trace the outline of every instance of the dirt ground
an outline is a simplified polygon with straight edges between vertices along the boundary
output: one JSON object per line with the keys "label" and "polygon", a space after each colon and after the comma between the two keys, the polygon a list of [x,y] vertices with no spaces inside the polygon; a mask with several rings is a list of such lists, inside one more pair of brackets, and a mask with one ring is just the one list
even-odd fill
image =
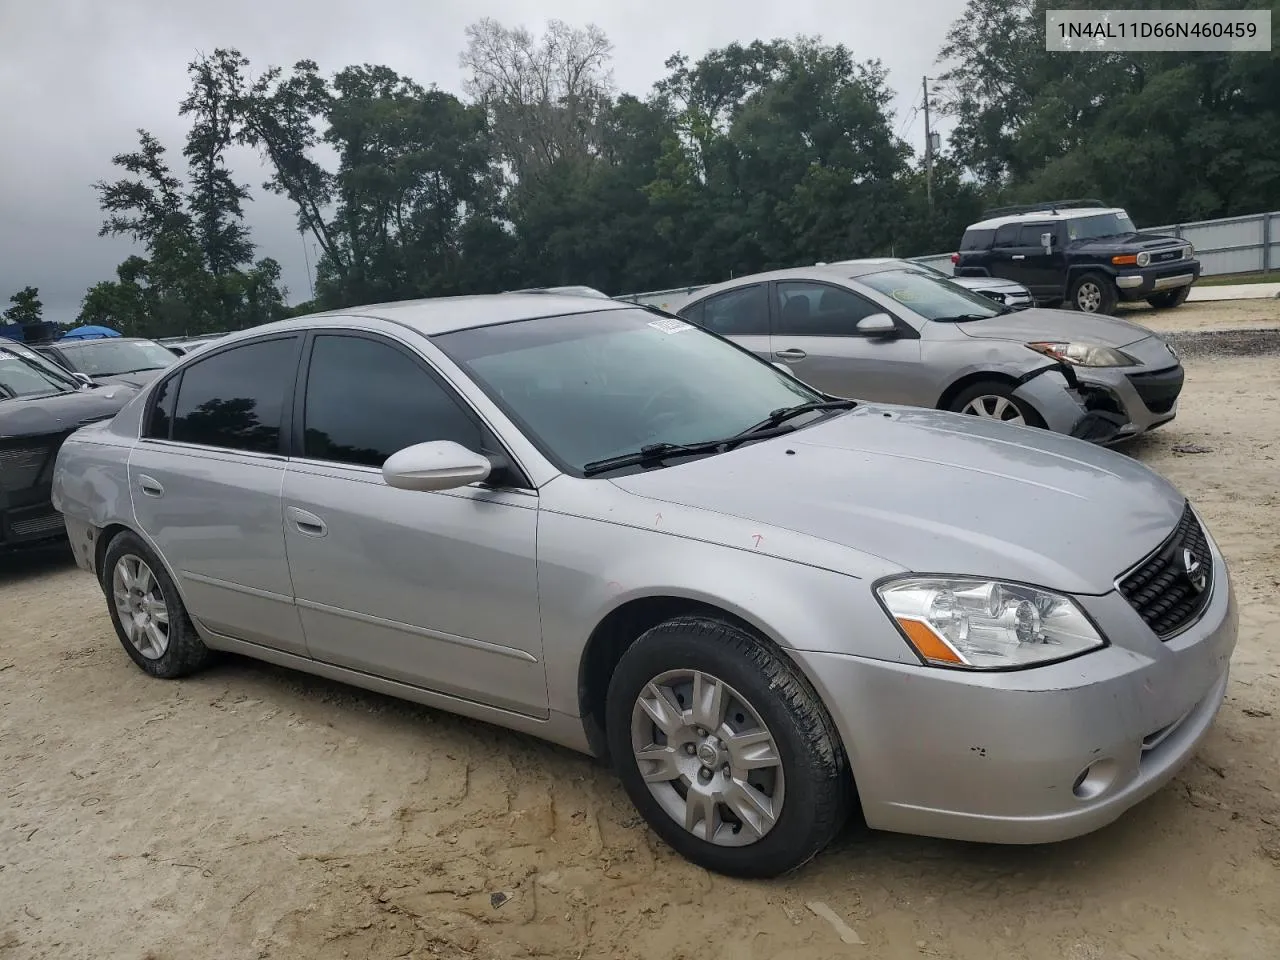
{"label": "dirt ground", "polygon": [[[1201,506],[1232,565],[1242,606],[1242,629],[1228,700],[1200,755],[1164,791],[1093,836],[1045,848],[992,848],[851,830],[800,874],[770,883],[735,882],[711,875],[677,858],[641,825],[612,775],[585,759],[521,736],[258,663],[235,659],[186,682],[152,681],[131,665],[112,634],[100,591],[58,551],[0,565],[0,956],[161,960],[267,958],[661,958],[665,960],[825,960],[829,958],[1018,960],[1276,960],[1280,949],[1280,355],[1244,358],[1188,358],[1189,380],[1178,420],[1130,451],[1176,481]],[[854,935],[842,933],[813,903],[824,904]]]}
{"label": "dirt ground", "polygon": [[1150,308],[1145,303],[1121,309],[1117,315],[1160,331],[1204,331],[1230,329],[1246,329],[1280,325],[1280,298],[1242,300],[1189,302],[1175,309],[1159,310]]}

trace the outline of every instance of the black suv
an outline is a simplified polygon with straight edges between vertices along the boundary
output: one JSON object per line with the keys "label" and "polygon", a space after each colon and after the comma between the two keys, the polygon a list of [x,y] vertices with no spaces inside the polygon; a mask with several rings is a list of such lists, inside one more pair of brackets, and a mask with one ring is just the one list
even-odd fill
{"label": "black suv", "polygon": [[23,344],[0,337],[0,551],[65,537],[64,521],[50,501],[52,475],[57,452],[65,438],[84,424],[111,418],[137,391],[129,386],[87,386],[69,373]]}
{"label": "black suv", "polygon": [[1201,272],[1191,244],[1178,238],[1138,232],[1125,210],[1106,206],[1095,200],[1067,200],[1050,203],[1001,208],[987,212],[986,219],[967,228],[953,262],[955,276],[1004,278],[1024,284],[1040,304],[1052,307],[1062,303],[1085,312],[1111,313],[1117,302],[1143,300],[1160,309],[1181,305]]}

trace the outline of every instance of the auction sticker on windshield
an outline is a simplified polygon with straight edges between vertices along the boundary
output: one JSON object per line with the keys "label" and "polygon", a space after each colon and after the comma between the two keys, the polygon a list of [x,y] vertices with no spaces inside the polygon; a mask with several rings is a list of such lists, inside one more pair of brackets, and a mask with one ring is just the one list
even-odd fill
{"label": "auction sticker on windshield", "polygon": [[686,331],[693,328],[691,325],[677,319],[671,318],[649,321],[648,325],[667,334],[672,334]]}

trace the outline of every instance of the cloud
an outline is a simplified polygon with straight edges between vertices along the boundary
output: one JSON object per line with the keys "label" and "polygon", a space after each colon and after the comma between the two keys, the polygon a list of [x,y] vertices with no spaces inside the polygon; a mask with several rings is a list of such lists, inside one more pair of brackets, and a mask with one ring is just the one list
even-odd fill
{"label": "cloud", "polygon": [[[137,127],[147,128],[166,145],[177,162],[186,128],[176,109],[187,88],[186,65],[196,55],[224,45],[238,47],[258,68],[312,58],[329,74],[351,63],[383,63],[425,84],[460,93],[459,57],[466,25],[485,15],[537,31],[549,18],[599,25],[615,44],[613,69],[619,89],[643,95],[664,74],[663,61],[677,50],[694,56],[731,42],[815,34],[850,47],[858,58],[880,58],[889,69],[902,121],[918,100],[921,75],[938,71],[934,61],[948,25],[962,10],[961,0],[911,0],[891,6],[865,0],[840,5],[826,0],[793,0],[785,5],[759,0],[708,0],[602,4],[580,0],[498,0],[458,6],[424,0],[216,0],[207,3],[166,0],[13,0],[0,11],[0,124],[6,135],[0,147],[0,300],[27,284],[39,286],[49,319],[72,320],[87,286],[113,276],[115,266],[131,251],[128,241],[97,237],[102,218],[91,183],[116,176],[110,157],[135,147]],[[256,187],[247,217],[260,253],[280,260],[293,302],[309,296],[305,254],[289,202],[256,189],[267,175],[254,154],[238,151],[232,158],[237,178]],[[917,119],[906,136],[919,150],[924,129]]]}

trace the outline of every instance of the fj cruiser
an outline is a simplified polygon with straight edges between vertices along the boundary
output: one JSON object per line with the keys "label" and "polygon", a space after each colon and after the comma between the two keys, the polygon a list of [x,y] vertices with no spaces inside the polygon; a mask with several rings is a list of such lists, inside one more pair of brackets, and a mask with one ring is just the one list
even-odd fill
{"label": "fj cruiser", "polygon": [[1156,308],[1180,306],[1201,272],[1191,244],[1178,238],[1139,232],[1124,209],[1105,206],[1098,200],[1066,200],[1049,203],[999,208],[988,212],[985,219],[966,228],[958,253],[953,255],[955,277],[998,277],[1024,284],[1040,304],[1054,306],[1061,303],[1084,312],[1110,313],[1118,301],[1145,300]]}

